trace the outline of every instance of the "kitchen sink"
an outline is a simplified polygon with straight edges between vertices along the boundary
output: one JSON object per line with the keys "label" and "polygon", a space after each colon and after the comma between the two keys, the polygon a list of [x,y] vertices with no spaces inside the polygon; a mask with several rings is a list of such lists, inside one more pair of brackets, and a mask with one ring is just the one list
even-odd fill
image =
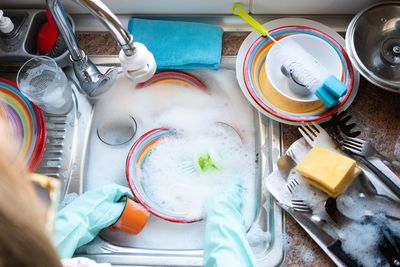
{"label": "kitchen sink", "polygon": [[[102,184],[105,176],[112,182],[126,185],[125,172],[125,159],[133,143],[143,132],[138,123],[138,132],[130,142],[119,146],[103,146],[113,158],[108,158],[98,150],[100,140],[97,133],[98,123],[101,119],[102,113],[98,106],[102,96],[97,99],[89,99],[81,94],[77,85],[73,78],[72,69],[68,67],[63,69],[71,80],[74,96],[74,109],[64,116],[53,116],[46,114],[48,137],[44,157],[37,171],[58,178],[63,182],[63,195],[68,199]],[[107,262],[115,266],[203,266],[203,250],[204,222],[200,222],[188,224],[179,224],[165,221],[152,215],[143,232],[136,236],[131,236],[118,231],[103,230],[97,238],[77,251],[75,256],[89,257],[98,262]],[[260,229],[269,237],[267,243],[254,245],[253,249],[260,266],[278,266],[283,262],[284,254],[284,220],[282,210],[277,207],[272,198],[268,193],[263,192],[263,183],[268,174],[274,170],[274,164],[280,155],[281,149],[281,135],[279,123],[272,121],[253,109],[254,115],[255,143],[254,151],[257,161],[255,200],[255,211],[254,218],[246,227],[249,233],[255,228]],[[91,58],[100,70],[113,66],[119,67],[118,56],[98,56]],[[220,71],[213,72],[218,76],[220,72],[227,71],[234,73],[236,57],[223,57]],[[120,72],[118,79],[110,90],[119,90],[115,87],[127,87],[131,85]],[[187,71],[196,77],[200,73],[203,77],[207,76],[207,71]],[[247,101],[243,98],[243,105],[250,105]],[[238,85],[231,90],[240,90]],[[110,97],[109,102],[117,101]],[[136,106],[142,103],[131,103]],[[104,164],[110,164],[104,169]],[[141,118],[134,118],[139,122]],[[233,80],[236,75],[231,75]],[[4,73],[0,68],[0,74]]]}

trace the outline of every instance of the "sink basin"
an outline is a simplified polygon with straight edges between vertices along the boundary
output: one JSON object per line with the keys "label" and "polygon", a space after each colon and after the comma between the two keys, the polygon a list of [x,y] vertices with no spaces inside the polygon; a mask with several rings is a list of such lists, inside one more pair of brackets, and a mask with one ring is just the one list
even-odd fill
{"label": "sink basin", "polygon": [[[79,88],[72,82],[75,106],[71,112],[64,116],[53,116],[46,114],[47,126],[49,135],[45,155],[39,167],[38,172],[57,177],[63,182],[63,195],[70,197],[75,193],[80,194],[106,182],[115,182],[121,184],[126,184],[125,171],[125,160],[130,148],[135,140],[146,130],[141,127],[140,117],[135,118],[138,123],[138,132],[133,139],[123,145],[102,147],[109,150],[105,153],[100,153],[99,146],[101,142],[97,133],[98,124],[102,117],[99,104],[102,98],[89,100],[79,92]],[[82,256],[91,258],[98,262],[107,262],[115,266],[203,266],[203,250],[204,222],[185,224],[168,222],[152,215],[143,232],[136,236],[130,236],[121,232],[105,230],[94,240],[77,251],[75,256]],[[278,123],[270,120],[251,108],[253,111],[255,139],[254,153],[257,164],[254,187],[254,194],[251,205],[254,211],[250,217],[246,219],[246,230],[250,232],[255,229],[262,229],[269,238],[267,243],[252,244],[259,266],[277,266],[282,263],[284,256],[283,240],[284,224],[282,211],[273,202],[272,196],[266,195],[262,192],[263,179],[275,168],[273,164],[280,155],[281,145],[280,127]],[[235,86],[229,89],[234,93],[242,96],[241,105],[250,105],[241,94],[240,89],[236,82],[234,71],[236,57],[223,57],[220,71],[186,71],[194,76],[200,76],[203,81],[219,75],[227,75]],[[113,56],[90,57],[100,68],[114,66],[119,66],[117,57]],[[130,83],[120,74],[111,90],[132,90]],[[66,75],[72,77],[72,72],[70,68],[65,68]],[[132,105],[144,105],[133,101]],[[108,101],[118,101],[108,97]],[[107,168],[101,167],[107,164]]]}

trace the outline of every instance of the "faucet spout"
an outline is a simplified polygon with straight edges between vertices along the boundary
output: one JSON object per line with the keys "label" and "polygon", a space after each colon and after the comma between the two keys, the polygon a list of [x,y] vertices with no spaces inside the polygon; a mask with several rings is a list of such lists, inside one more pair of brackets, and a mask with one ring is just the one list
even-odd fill
{"label": "faucet spout", "polygon": [[85,7],[89,10],[91,14],[98,18],[108,29],[118,43],[121,48],[124,52],[126,56],[130,56],[134,54],[135,50],[134,41],[133,36],[124,28],[119,20],[111,11],[105,4],[98,0],[73,0],[76,2]]}
{"label": "faucet spout", "polygon": [[[152,53],[143,45],[139,43],[135,43],[132,35],[124,28],[119,20],[104,3],[99,0],[74,0],[78,3],[86,8],[107,27],[121,48],[119,56],[125,75],[134,82],[141,82],[146,80],[154,74],[156,69],[156,64]],[[68,48],[75,73],[82,89],[88,96],[96,96],[106,91],[111,86],[117,75],[117,70],[112,68],[108,70],[104,75],[98,69],[79,47],[74,33],[70,24],[67,19],[62,5],[60,0],[46,0],[47,5]]]}

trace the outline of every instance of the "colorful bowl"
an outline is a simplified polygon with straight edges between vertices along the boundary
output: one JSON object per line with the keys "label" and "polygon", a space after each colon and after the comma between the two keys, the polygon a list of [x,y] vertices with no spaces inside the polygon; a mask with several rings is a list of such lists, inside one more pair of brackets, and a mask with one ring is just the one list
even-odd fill
{"label": "colorful bowl", "polygon": [[282,38],[278,42],[278,44],[274,44],[266,55],[265,66],[266,64],[266,74],[273,87],[285,97],[294,101],[301,102],[310,102],[319,100],[315,94],[301,95],[295,93],[289,86],[289,79],[281,72],[281,67],[284,63],[285,58],[282,54],[282,47],[289,46],[293,43],[297,44],[319,62],[320,66],[323,66],[327,71],[338,79],[343,81],[344,77],[343,64],[335,49],[327,42],[322,39],[309,34],[292,34],[292,35]]}
{"label": "colorful bowl", "polygon": [[264,24],[267,28],[272,29],[269,33],[277,40],[296,34],[310,35],[326,42],[335,50],[343,68],[342,82],[346,85],[348,90],[345,96],[341,97],[340,104],[330,109],[326,108],[320,101],[304,102],[295,101],[284,96],[276,90],[269,80],[266,74],[265,60],[270,48],[274,45],[273,41],[266,37],[262,37],[255,33],[250,34],[246,39],[240,48],[236,64],[238,81],[244,94],[251,103],[261,112],[272,119],[289,124],[300,124],[301,122],[322,121],[329,119],[331,115],[339,110],[347,108],[353,100],[358,89],[359,77],[358,73],[353,68],[347,55],[343,47],[344,41],[342,37],[329,28],[321,24],[309,20],[301,19],[281,19]]}
{"label": "colorful bowl", "polygon": [[167,128],[156,128],[142,135],[133,145],[128,155],[126,163],[126,175],[128,183],[136,199],[153,214],[161,218],[172,222],[181,223],[189,223],[201,220],[203,218],[195,218],[187,216],[185,212],[175,212],[166,210],[161,207],[147,195],[142,185],[142,181],[147,178],[142,176],[145,161],[147,157],[157,142],[167,137],[175,134],[175,131]]}
{"label": "colorful bowl", "polygon": [[42,111],[41,111],[24,96],[17,88],[16,84],[8,80],[0,78],[0,98],[3,108],[3,116],[8,122],[11,132],[16,138],[19,145],[19,155],[23,160],[23,167],[31,171],[34,171],[40,162],[41,158],[43,154],[46,137],[45,119]]}
{"label": "colorful bowl", "polygon": [[207,92],[207,88],[200,80],[193,76],[189,74],[183,72],[173,71],[162,71],[164,72],[159,72],[154,75],[153,77],[146,81],[142,83],[138,84],[136,88],[142,88],[147,87],[153,85],[161,85],[159,84],[167,85],[165,84],[180,85],[186,87],[194,87],[199,88]]}

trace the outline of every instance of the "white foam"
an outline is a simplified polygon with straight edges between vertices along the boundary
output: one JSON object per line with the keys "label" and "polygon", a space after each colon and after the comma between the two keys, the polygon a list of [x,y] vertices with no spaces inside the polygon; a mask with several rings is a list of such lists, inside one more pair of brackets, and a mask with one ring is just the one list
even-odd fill
{"label": "white foam", "polygon": [[269,232],[265,231],[258,225],[254,225],[247,234],[247,239],[249,243],[249,244],[252,248],[253,252],[257,258],[257,255],[262,255],[268,247],[269,244],[271,239],[271,236]]}
{"label": "white foam", "polygon": [[[387,199],[373,196],[362,193],[358,180],[356,180],[345,193],[337,198],[337,206],[341,213],[352,220],[352,224],[341,224],[337,231],[342,241],[343,249],[365,266],[385,266],[386,262],[383,258],[378,249],[378,244],[382,237],[380,230],[382,226],[387,225],[396,235],[400,236],[400,222],[387,219],[384,214],[396,216],[400,216],[399,206]],[[301,199],[311,206],[314,214],[326,214],[324,206],[324,202],[328,196],[322,192],[305,183],[301,177],[296,171],[290,174],[289,179],[297,178],[301,182],[292,196],[293,199]],[[373,219],[367,218],[371,215]]]}
{"label": "white foam", "polygon": [[[169,208],[184,209],[188,207],[191,195],[195,206],[191,210],[193,217],[202,212],[204,200],[210,191],[207,187],[212,187],[217,191],[229,178],[239,174],[244,181],[243,212],[247,229],[252,224],[256,211],[256,191],[255,136],[253,110],[240,91],[233,71],[221,70],[217,71],[197,71],[193,74],[206,83],[210,93],[208,94],[198,89],[172,86],[158,86],[135,90],[133,85],[123,77],[118,78],[115,85],[96,105],[93,129],[96,129],[103,115],[116,114],[129,114],[137,120],[138,131],[134,139],[126,144],[114,147],[106,145],[93,135],[89,146],[90,154],[96,154],[96,162],[88,162],[87,178],[84,182],[85,191],[113,182],[127,186],[125,175],[125,159],[134,141],[144,133],[154,128],[163,127],[174,128],[182,139],[166,138],[160,141],[146,161],[143,167],[154,175],[154,170],[158,167],[149,187],[158,202],[162,199],[168,200]],[[174,224],[152,216],[142,233],[134,237],[118,235],[122,245],[152,248],[198,249],[203,246],[204,223],[184,224]],[[191,159],[199,150],[206,150],[212,146],[222,150],[227,167],[219,174],[184,176],[176,167],[180,161]],[[237,128],[244,141],[243,145],[238,145],[239,140],[235,133],[217,126],[215,122],[225,122]],[[186,201],[177,201],[177,197],[182,197]],[[111,97],[118,99],[110,104]],[[163,184],[158,186],[156,180]],[[188,149],[183,149],[186,143]]]}
{"label": "white foam", "polygon": [[[186,213],[185,217],[194,218],[203,216],[204,210],[204,204],[210,193],[218,194],[218,192],[223,191],[227,184],[235,177],[240,177],[245,181],[244,192],[246,192],[244,204],[251,200],[249,194],[253,192],[253,185],[246,181],[253,181],[254,174],[254,158],[247,156],[251,153],[245,150],[237,138],[223,134],[219,130],[219,125],[203,125],[205,128],[195,133],[187,134],[182,130],[185,134],[174,137],[166,138],[159,142],[148,157],[144,163],[143,170],[143,186],[148,196],[158,204],[162,209],[180,213]],[[193,165],[193,171],[189,172],[183,168],[182,163],[187,162],[194,164],[197,156],[206,153],[211,149],[216,149],[222,156],[222,161],[218,167],[221,171],[209,171],[203,172],[196,170]],[[202,112],[206,117],[208,112]]]}

